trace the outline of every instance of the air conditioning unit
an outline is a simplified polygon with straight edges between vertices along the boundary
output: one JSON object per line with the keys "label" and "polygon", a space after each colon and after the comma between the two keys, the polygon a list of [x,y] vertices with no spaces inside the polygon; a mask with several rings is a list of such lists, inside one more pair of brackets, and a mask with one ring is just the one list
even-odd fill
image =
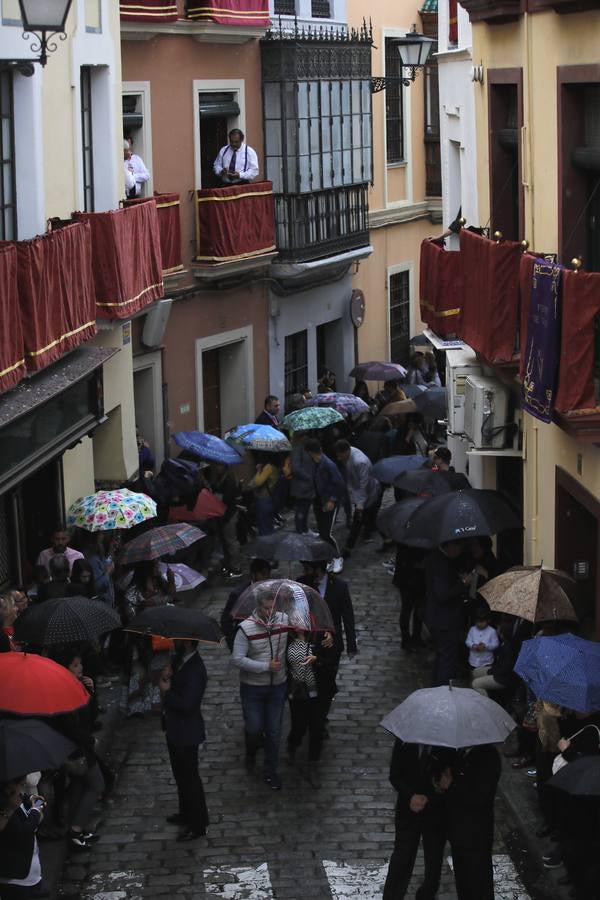
{"label": "air conditioning unit", "polygon": [[465,383],[464,406],[464,431],[473,443],[475,449],[485,450],[500,449],[505,447],[508,403],[508,389],[496,379],[474,375],[468,375]]}
{"label": "air conditioning unit", "polygon": [[464,433],[464,415],[465,385],[467,377],[471,375],[478,375],[482,374],[482,368],[473,350],[466,346],[459,349],[447,349],[446,354],[446,384],[448,396],[448,432],[453,434],[460,435]]}

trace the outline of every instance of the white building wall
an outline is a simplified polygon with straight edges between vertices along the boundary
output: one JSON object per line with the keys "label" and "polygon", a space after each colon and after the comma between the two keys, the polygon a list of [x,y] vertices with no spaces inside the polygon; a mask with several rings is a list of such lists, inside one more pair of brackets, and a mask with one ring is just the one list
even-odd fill
{"label": "white building wall", "polygon": [[440,0],[438,8],[438,61],[440,104],[440,130],[443,200],[443,221],[445,227],[455,219],[459,206],[468,224],[480,225],[477,194],[477,169],[475,115],[475,92],[484,89],[480,84],[472,80],[473,66],[471,28],[467,13],[462,7],[458,5],[458,46],[448,47],[448,0]]}

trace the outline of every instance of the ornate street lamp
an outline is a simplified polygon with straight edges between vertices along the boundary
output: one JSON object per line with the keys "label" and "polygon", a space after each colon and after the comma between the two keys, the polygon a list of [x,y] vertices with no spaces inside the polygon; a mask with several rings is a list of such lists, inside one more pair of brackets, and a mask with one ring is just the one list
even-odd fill
{"label": "ornate street lamp", "polygon": [[396,41],[400,55],[402,67],[410,70],[410,76],[402,81],[407,86],[416,79],[417,70],[424,67],[430,54],[432,47],[435,42],[433,38],[428,37],[416,31],[416,25],[413,24],[410,31],[404,38],[400,38]]}
{"label": "ornate street lamp", "polygon": [[32,35],[36,36],[31,45],[32,52],[41,54],[36,61],[45,67],[49,53],[57,49],[56,41],[52,39],[57,36],[62,40],[66,39],[65,25],[70,9],[72,0],[19,0],[19,4],[24,32],[23,36],[26,41]]}
{"label": "ornate street lamp", "polygon": [[389,76],[381,77],[376,75],[372,79],[372,92],[374,93],[385,89],[388,85],[400,83],[407,87],[414,82],[418,70],[424,67],[428,59],[435,40],[416,31],[416,25],[413,24],[410,31],[405,37],[394,39],[396,45],[400,55],[402,69],[410,69],[409,76]]}

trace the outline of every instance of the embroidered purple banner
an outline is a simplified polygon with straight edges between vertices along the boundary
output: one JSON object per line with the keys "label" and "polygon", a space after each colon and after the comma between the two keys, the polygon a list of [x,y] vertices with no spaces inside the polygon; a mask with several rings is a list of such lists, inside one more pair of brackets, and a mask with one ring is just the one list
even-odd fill
{"label": "embroidered purple banner", "polygon": [[548,262],[542,259],[536,259],[533,268],[523,382],[523,409],[544,422],[552,421],[557,384],[560,353],[560,329],[562,282],[562,267]]}

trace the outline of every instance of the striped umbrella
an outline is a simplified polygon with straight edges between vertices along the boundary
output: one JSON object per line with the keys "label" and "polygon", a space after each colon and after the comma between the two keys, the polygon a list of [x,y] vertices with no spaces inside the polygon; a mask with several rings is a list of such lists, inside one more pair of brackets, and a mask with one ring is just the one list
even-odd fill
{"label": "striped umbrella", "polygon": [[344,421],[340,412],[332,408],[307,407],[290,413],[283,419],[283,425],[293,432],[321,429],[338,422]]}
{"label": "striped umbrella", "polygon": [[198,528],[187,524],[173,524],[154,528],[138,536],[125,545],[121,552],[119,562],[124,565],[129,565],[135,563],[173,555],[207,535]]}

